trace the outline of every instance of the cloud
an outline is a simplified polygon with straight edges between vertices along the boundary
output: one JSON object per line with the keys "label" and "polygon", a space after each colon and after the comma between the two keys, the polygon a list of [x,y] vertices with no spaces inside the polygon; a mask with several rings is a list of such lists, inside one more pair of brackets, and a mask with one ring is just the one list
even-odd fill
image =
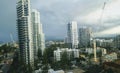
{"label": "cloud", "polygon": [[102,35],[113,35],[120,34],[120,10],[119,9],[120,5],[120,1],[119,0],[115,0],[115,2],[110,5],[109,6],[106,11],[105,16],[104,26],[109,27],[107,29],[99,32],[100,37]]}
{"label": "cloud", "polygon": [[109,35],[113,36],[114,35],[120,34],[120,30],[119,32],[120,28],[120,26],[118,26],[116,27],[110,28],[106,30],[102,31],[98,33],[95,33],[95,36],[98,37],[106,36],[107,35],[108,36]]}
{"label": "cloud", "polygon": [[[80,27],[82,25],[86,25],[91,27],[95,30],[93,31],[100,30],[96,32],[101,32],[106,31],[110,29],[114,31],[117,31],[112,29],[113,28],[120,29],[116,27],[120,24],[120,8],[119,10],[120,4],[120,0],[31,0],[32,9],[33,8],[38,9],[40,12],[41,23],[43,24],[43,28],[44,32],[47,37],[51,37],[64,38],[66,35],[67,29],[67,24],[69,21],[76,20],[78,23],[78,27]],[[14,32],[14,37],[17,38],[16,20],[16,4],[17,0],[2,0],[0,3],[0,10],[1,8],[0,15],[0,40],[9,41],[10,41],[9,35],[8,34],[12,32],[13,34]],[[103,5],[105,1],[108,1],[106,5],[102,19],[102,22],[100,22],[100,17],[102,10]],[[102,32],[101,34],[103,34]]]}
{"label": "cloud", "polygon": [[106,36],[104,35],[108,36],[106,35],[120,34],[119,30],[120,32],[120,25],[119,27],[120,23],[120,9],[119,11],[120,4],[120,0],[108,0],[103,13],[102,19],[101,21],[102,7],[99,7],[94,10],[96,11],[92,11],[85,15],[81,17],[81,15],[76,18],[78,22],[88,25],[92,25],[90,26],[94,28],[92,29],[95,29],[96,32],[95,33],[96,36],[104,36],[102,35]]}
{"label": "cloud", "polygon": [[[93,0],[91,3],[91,0],[49,0],[51,1],[45,0],[38,0],[34,1],[32,0],[32,1],[33,8],[37,8],[40,11],[41,15],[41,21],[43,24],[44,30],[46,34],[46,35],[51,36],[62,38],[65,36],[66,36],[66,31],[67,23],[70,21],[74,20],[78,21],[78,24],[81,24],[79,26],[82,24],[86,24],[86,20],[87,22],[86,18],[84,21],[85,16],[92,12],[92,11],[96,11],[96,9],[100,8],[104,2],[106,0],[97,0],[99,1]],[[81,17],[81,20],[76,20],[78,19],[75,19],[79,17]],[[58,34],[58,32],[61,32],[61,35],[60,33]],[[54,35],[55,34],[56,34],[58,35]],[[92,21],[94,21],[93,19]],[[63,32],[65,33],[62,33]]]}

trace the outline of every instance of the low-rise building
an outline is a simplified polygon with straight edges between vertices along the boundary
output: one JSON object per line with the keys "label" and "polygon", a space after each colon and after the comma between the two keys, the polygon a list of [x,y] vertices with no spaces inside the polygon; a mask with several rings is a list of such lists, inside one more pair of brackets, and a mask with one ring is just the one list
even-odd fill
{"label": "low-rise building", "polygon": [[107,39],[103,38],[105,39],[96,39],[97,45],[97,46],[102,47],[109,47],[107,46],[112,47],[114,46],[113,41],[113,39]]}
{"label": "low-rise building", "polygon": [[60,61],[61,60],[61,56],[63,52],[67,52],[68,58],[69,56],[69,59],[72,54],[74,58],[79,58],[79,50],[78,49],[74,49],[62,48],[60,49],[59,47],[58,49],[54,51],[54,57],[55,61]]}
{"label": "low-rise building", "polygon": [[60,61],[61,59],[61,55],[62,51],[59,49],[58,49],[54,51],[54,58],[56,61]]}
{"label": "low-rise building", "polygon": [[117,53],[113,52],[114,53],[107,54],[102,57],[103,62],[111,62],[115,60],[117,60]]}
{"label": "low-rise building", "polygon": [[35,70],[35,72],[33,73],[42,73],[42,70],[40,68],[39,70]]}
{"label": "low-rise building", "polygon": [[[100,52],[101,51],[102,52],[102,56],[106,54],[107,54],[107,50],[104,48],[97,47],[96,50],[96,52]],[[92,48],[87,48],[86,47],[85,52],[89,54],[93,54],[94,53],[94,49]]]}
{"label": "low-rise building", "polygon": [[62,70],[60,70],[54,71],[53,69],[49,69],[48,72],[49,73],[66,73]]}

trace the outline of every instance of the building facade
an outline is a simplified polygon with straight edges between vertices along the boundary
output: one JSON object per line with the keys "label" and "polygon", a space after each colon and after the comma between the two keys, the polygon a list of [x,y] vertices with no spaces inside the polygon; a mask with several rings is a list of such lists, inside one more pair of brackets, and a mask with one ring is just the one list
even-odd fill
{"label": "building facade", "polygon": [[110,62],[114,61],[118,59],[117,57],[117,53],[113,52],[112,53],[104,55],[102,58],[103,62]]}
{"label": "building facade", "polygon": [[114,46],[115,48],[114,44],[114,40],[112,39],[108,39],[102,38],[104,39],[96,39],[97,46],[102,47],[113,47]]}
{"label": "building facade", "polygon": [[31,16],[32,14],[32,20],[33,34],[33,43],[34,51],[34,55],[37,59],[38,50],[41,50],[42,52],[42,54],[45,48],[45,43],[44,34],[42,29],[42,25],[40,21],[40,13],[35,9],[33,9],[32,12]]}
{"label": "building facade", "polygon": [[68,29],[67,34],[67,41],[68,39],[67,43],[69,44],[70,48],[78,48],[78,36],[77,23],[76,21],[71,21],[73,22],[68,23],[68,27],[67,31]]}
{"label": "building facade", "polygon": [[119,46],[120,42],[120,35],[116,35],[116,36],[113,41],[114,45],[114,47],[120,49],[120,44]]}
{"label": "building facade", "polygon": [[18,33],[19,47],[19,52],[20,60],[24,63],[28,65],[34,66],[34,55],[33,44],[32,35],[32,31],[31,16],[31,11],[30,4],[30,0],[18,0],[16,8],[17,8],[17,25]]}
{"label": "building facade", "polygon": [[92,36],[92,32],[91,28],[83,27],[81,28],[79,28],[79,46],[82,47],[89,47],[91,44]]}
{"label": "building facade", "polygon": [[78,49],[74,49],[64,48],[59,48],[56,50],[54,50],[54,60],[56,61],[60,61],[63,53],[66,52],[67,54],[67,56],[69,59],[73,57],[74,58],[79,58],[79,50]]}

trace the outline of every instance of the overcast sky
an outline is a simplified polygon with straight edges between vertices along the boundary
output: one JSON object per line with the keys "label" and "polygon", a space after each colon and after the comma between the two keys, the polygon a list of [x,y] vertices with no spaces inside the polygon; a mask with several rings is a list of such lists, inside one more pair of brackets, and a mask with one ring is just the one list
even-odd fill
{"label": "overcast sky", "polygon": [[[43,25],[43,30],[47,38],[52,38],[61,39],[65,37],[66,36],[67,24],[68,22],[73,20],[78,22],[78,27],[80,27],[84,25],[91,27],[98,32],[98,30],[100,30],[99,34],[96,34],[98,37],[99,35],[112,34],[120,33],[120,25],[119,27],[120,21],[120,0],[31,0],[31,8],[34,8],[41,12],[40,13],[41,22]],[[18,0],[1,0],[0,5],[0,41],[10,41],[10,33],[12,33],[15,40],[17,38],[16,17],[16,1]],[[104,4],[105,1],[106,3],[106,5],[103,13],[102,20],[100,19],[101,17],[99,16],[101,16]]]}

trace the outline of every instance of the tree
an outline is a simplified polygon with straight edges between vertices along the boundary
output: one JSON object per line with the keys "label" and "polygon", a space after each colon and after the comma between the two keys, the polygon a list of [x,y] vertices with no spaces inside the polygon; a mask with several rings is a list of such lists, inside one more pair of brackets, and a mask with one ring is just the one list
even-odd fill
{"label": "tree", "polygon": [[44,66],[42,70],[42,73],[48,73],[48,69],[49,69],[47,64],[45,65]]}
{"label": "tree", "polygon": [[61,63],[62,69],[68,69],[70,62],[70,61],[67,55],[67,54],[66,50],[65,53],[64,51],[61,57]]}
{"label": "tree", "polygon": [[9,46],[5,44],[6,45],[2,45],[0,48],[0,53],[4,55],[5,54],[12,52],[15,52],[16,47]]}
{"label": "tree", "polygon": [[42,50],[40,49],[38,49],[38,59],[40,60],[42,56]]}
{"label": "tree", "polygon": [[13,60],[12,64],[11,64],[9,69],[7,73],[32,73],[33,69],[31,66],[24,63],[19,60],[19,57],[18,52],[15,52],[13,59]]}
{"label": "tree", "polygon": [[114,73],[114,71],[110,68],[105,72],[108,73]]}
{"label": "tree", "polygon": [[74,60],[74,53],[73,51],[70,55],[70,59],[71,61]]}
{"label": "tree", "polygon": [[48,64],[48,53],[46,48],[43,55],[43,64]]}
{"label": "tree", "polygon": [[102,71],[102,67],[98,65],[93,65],[89,67],[86,72],[83,73],[100,73]]}

